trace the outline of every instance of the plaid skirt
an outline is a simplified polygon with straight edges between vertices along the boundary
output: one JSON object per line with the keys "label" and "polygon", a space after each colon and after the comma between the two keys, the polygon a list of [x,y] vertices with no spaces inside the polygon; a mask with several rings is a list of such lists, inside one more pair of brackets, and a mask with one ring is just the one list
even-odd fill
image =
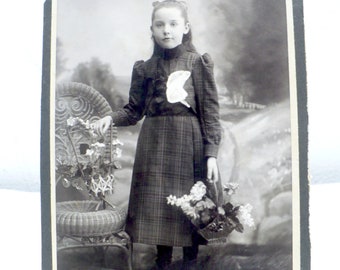
{"label": "plaid skirt", "polygon": [[147,117],[144,121],[138,140],[133,172],[126,230],[129,234],[133,242],[157,245],[180,246],[188,246],[192,245],[193,228],[189,220],[178,207],[168,205],[166,198],[171,194],[179,197],[188,193],[195,182],[204,179],[206,175],[206,164],[203,151],[203,145],[200,125],[197,116],[159,116],[155,117]]}

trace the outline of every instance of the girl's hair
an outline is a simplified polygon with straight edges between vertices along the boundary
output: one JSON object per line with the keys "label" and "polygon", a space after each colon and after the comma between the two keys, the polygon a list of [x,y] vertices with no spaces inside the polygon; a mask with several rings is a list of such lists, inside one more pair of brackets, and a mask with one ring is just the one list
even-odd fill
{"label": "girl's hair", "polygon": [[[173,8],[171,7],[177,8],[180,10],[185,21],[185,23],[189,23],[188,16],[187,6],[186,2],[178,0],[165,0],[161,2],[157,1],[153,3],[152,22],[150,23],[153,23],[155,15],[156,12],[160,9],[165,7],[166,8]],[[192,35],[191,28],[190,26],[189,32],[183,36],[182,44],[183,44],[187,51],[193,52],[197,52],[193,44],[192,43]]]}

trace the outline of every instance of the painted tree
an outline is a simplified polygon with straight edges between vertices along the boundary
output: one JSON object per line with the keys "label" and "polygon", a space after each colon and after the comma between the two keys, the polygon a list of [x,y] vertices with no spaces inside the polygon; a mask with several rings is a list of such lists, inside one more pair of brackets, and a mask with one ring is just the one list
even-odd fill
{"label": "painted tree", "polygon": [[115,90],[115,77],[112,72],[109,64],[103,63],[97,58],[92,58],[89,62],[85,62],[81,63],[75,68],[73,73],[71,77],[71,81],[83,83],[88,85],[92,87],[101,93],[107,100],[111,106],[113,110],[120,108],[124,105],[123,99],[119,93]]}
{"label": "painted tree", "polygon": [[245,0],[241,1],[227,0],[212,0],[208,2],[205,1],[206,8],[202,9],[203,17],[209,17],[209,31],[204,33],[207,49],[212,52],[217,76],[218,83],[222,84],[227,88],[230,95],[235,96],[241,96],[244,101],[255,102],[268,105],[269,104],[279,102],[289,97],[288,80],[288,59],[287,44],[286,13],[285,0],[273,0]]}

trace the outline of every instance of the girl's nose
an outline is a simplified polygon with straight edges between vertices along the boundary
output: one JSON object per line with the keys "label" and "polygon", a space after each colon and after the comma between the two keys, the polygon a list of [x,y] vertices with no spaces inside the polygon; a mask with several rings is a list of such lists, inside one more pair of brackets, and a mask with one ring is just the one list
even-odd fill
{"label": "girl's nose", "polygon": [[165,25],[164,28],[164,33],[165,35],[170,33],[170,31],[169,26]]}

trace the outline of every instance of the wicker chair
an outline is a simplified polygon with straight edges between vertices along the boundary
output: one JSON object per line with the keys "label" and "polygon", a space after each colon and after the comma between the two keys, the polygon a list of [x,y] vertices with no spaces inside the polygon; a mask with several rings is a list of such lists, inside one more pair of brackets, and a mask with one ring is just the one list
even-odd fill
{"label": "wicker chair", "polygon": [[[82,196],[79,196],[81,177],[72,181],[69,186],[61,185],[64,176],[56,171],[57,198],[62,197],[64,198],[56,203],[56,224],[58,239],[58,251],[66,249],[84,247],[103,247],[107,249],[109,246],[121,248],[126,254],[128,263],[127,268],[131,270],[131,246],[129,237],[123,230],[126,217],[126,209],[116,206],[109,207],[105,204],[97,200],[91,200],[86,190],[81,191]],[[69,117],[78,117],[85,121],[92,122],[112,113],[111,107],[103,96],[97,91],[91,87],[80,83],[65,83],[57,86],[56,91],[55,114],[55,143],[56,169],[60,164],[69,165],[73,165],[80,162],[85,158],[83,148],[90,145],[90,139],[76,129],[72,131],[72,141],[70,137],[66,124]],[[104,158],[108,160],[112,160],[112,138],[117,136],[117,129],[113,126],[102,142],[106,144]],[[68,190],[71,190],[66,197],[61,196]]]}

